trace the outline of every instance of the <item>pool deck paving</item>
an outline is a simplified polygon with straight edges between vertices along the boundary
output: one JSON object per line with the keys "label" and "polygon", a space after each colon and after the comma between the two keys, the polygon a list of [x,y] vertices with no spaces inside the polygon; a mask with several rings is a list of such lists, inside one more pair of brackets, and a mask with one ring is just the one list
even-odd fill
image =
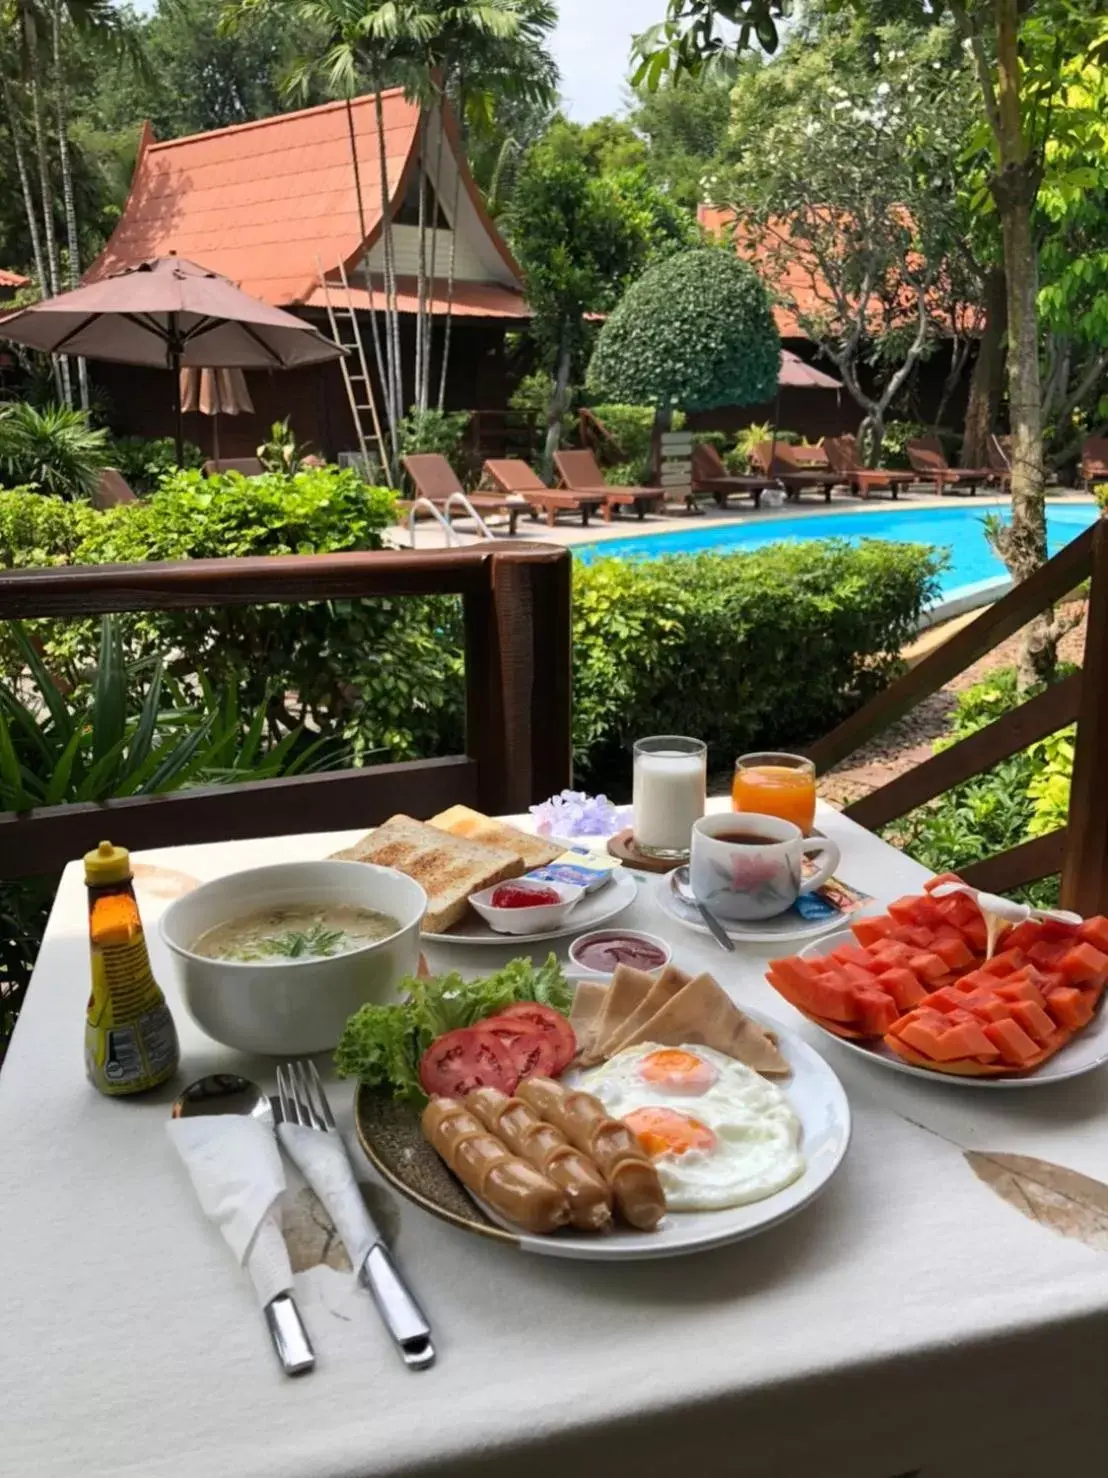
{"label": "pool deck paving", "polygon": [[[552,528],[543,521],[521,520],[514,541],[508,536],[506,524],[494,518],[489,521],[494,534],[511,542],[538,541],[571,547],[583,544],[596,545],[694,528],[705,530],[752,524],[771,526],[776,521],[824,515],[830,512],[855,514],[861,519],[870,514],[886,514],[899,508],[921,509],[963,503],[984,510],[1009,507],[1009,498],[991,489],[971,496],[966,494],[939,496],[919,490],[903,490],[896,501],[884,495],[861,499],[844,490],[835,490],[829,503],[822,497],[807,496],[774,509],[755,509],[748,503],[717,510],[714,506],[697,515],[674,508],[661,515],[649,514],[641,521],[633,515],[615,517],[610,524],[594,517],[586,527],[565,517]],[[438,523],[428,520],[419,522],[414,546],[421,549],[446,548],[447,535]],[[1048,495],[1051,504],[1082,506],[1092,504],[1093,500],[1075,489],[1054,489]],[[467,519],[457,521],[458,541],[469,544],[481,538]],[[396,544],[411,548],[407,523],[396,530]]]}

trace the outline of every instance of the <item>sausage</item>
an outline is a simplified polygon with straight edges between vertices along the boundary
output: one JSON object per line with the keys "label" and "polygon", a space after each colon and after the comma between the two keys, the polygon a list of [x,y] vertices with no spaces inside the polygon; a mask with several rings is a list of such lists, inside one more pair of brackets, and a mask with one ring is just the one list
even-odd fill
{"label": "sausage", "polygon": [[518,1084],[517,1095],[541,1117],[559,1128],[571,1144],[593,1159],[612,1190],[617,1208],[629,1224],[641,1230],[654,1230],[666,1212],[665,1196],[654,1165],[642,1149],[632,1131],[623,1123],[610,1117],[600,1100],[588,1093],[569,1089],[551,1079],[535,1076]]}
{"label": "sausage", "polygon": [[466,1108],[490,1131],[498,1136],[514,1154],[525,1160],[563,1189],[569,1205],[571,1224],[580,1230],[597,1232],[610,1229],[612,1222],[612,1195],[604,1179],[593,1162],[579,1150],[571,1146],[560,1129],[542,1119],[518,1097],[510,1097],[492,1086],[470,1091],[464,1100]]}
{"label": "sausage", "polygon": [[499,1138],[487,1131],[481,1122],[454,1099],[435,1097],[429,1101],[420,1122],[425,1137],[467,1189],[504,1217],[530,1233],[545,1235],[566,1224],[571,1217],[567,1196],[560,1187],[524,1160],[514,1156]]}

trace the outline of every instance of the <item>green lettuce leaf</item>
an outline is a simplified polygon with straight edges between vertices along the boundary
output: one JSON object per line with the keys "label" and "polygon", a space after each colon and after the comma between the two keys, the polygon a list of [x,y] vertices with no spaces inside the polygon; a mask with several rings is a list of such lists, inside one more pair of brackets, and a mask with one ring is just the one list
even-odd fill
{"label": "green lettuce leaf", "polygon": [[543,963],[537,967],[529,957],[517,958],[490,976],[467,982],[456,972],[430,979],[406,977],[399,988],[408,998],[400,1005],[364,1006],[349,1019],[335,1051],[335,1065],[340,1077],[355,1077],[370,1087],[385,1089],[420,1106],[427,1101],[417,1074],[422,1053],[437,1037],[457,1028],[470,1026],[518,1002],[538,1001],[568,1016],[574,996],[554,953]]}

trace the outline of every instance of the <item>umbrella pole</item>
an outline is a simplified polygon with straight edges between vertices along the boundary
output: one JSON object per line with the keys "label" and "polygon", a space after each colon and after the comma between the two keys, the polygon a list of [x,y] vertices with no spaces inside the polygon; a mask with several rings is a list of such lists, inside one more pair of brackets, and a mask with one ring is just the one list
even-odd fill
{"label": "umbrella pole", "polygon": [[772,430],[771,451],[770,465],[771,471],[775,458],[776,439],[780,418],[780,384],[779,382],[776,394],[774,412],[774,422]]}
{"label": "umbrella pole", "polygon": [[184,463],[183,449],[184,445],[182,400],[180,382],[180,353],[171,349],[170,356],[170,365],[173,379],[175,418],[175,447],[176,463],[178,467],[182,467]]}

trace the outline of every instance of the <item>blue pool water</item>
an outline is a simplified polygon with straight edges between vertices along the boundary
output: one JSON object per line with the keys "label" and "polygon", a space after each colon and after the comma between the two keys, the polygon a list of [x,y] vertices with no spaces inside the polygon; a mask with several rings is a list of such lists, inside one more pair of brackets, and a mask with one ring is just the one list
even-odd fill
{"label": "blue pool water", "polygon": [[[946,549],[951,561],[941,578],[941,601],[957,598],[981,583],[1003,578],[1007,573],[985,539],[983,522],[986,511],[1005,512],[1006,502],[980,499],[939,507],[894,507],[882,511],[834,512],[804,516],[771,516],[706,529],[693,523],[681,530],[575,546],[573,556],[586,564],[602,556],[653,558],[670,554],[743,552],[773,543],[834,537],[856,544],[867,538],[926,544]],[[1048,506],[1049,551],[1054,554],[1096,520],[1097,509],[1091,505]]]}

